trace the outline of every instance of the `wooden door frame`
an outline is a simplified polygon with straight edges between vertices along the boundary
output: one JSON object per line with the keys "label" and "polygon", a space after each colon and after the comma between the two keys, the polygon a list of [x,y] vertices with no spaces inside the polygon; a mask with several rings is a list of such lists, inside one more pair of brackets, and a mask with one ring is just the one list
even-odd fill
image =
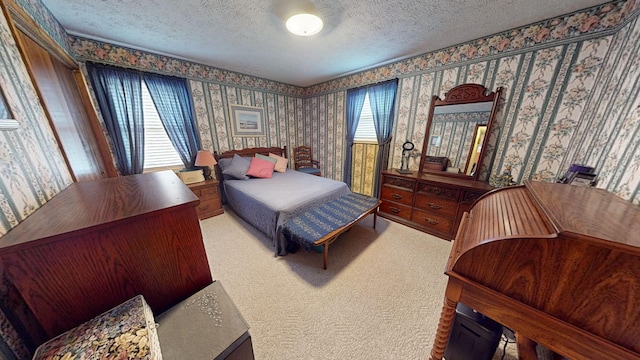
{"label": "wooden door frame", "polygon": [[40,90],[32,70],[33,66],[25,51],[26,47],[19,35],[19,31],[30,38],[54,57],[60,61],[72,71],[74,76],[82,104],[87,114],[90,127],[98,147],[98,153],[104,164],[107,177],[114,177],[118,175],[111,151],[89,92],[86,80],[76,60],[71,56],[57,43],[13,0],[0,0],[0,4],[7,20],[11,32],[26,68],[39,100],[59,147],[68,170],[74,182],[77,180],[54,124],[49,111],[43,99],[43,95]]}

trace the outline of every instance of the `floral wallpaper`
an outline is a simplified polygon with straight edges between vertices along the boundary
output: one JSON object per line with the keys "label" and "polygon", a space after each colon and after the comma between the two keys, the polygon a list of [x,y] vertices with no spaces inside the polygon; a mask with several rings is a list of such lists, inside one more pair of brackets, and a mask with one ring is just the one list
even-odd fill
{"label": "floral wallpaper", "polygon": [[502,57],[514,53],[518,53],[532,47],[547,46],[556,42],[579,41],[583,38],[598,33],[614,31],[626,20],[633,16],[637,12],[639,0],[619,0],[515,29],[507,30],[501,33],[458,45],[438,51],[425,54],[330,81],[306,88],[306,94],[311,95],[356,87],[382,81],[412,73],[426,71],[443,66],[480,60],[489,57]]}
{"label": "floral wallpaper", "polygon": [[[500,86],[504,89],[496,124],[489,133],[488,153],[481,171],[481,180],[510,167],[517,183],[527,179],[553,181],[575,162],[595,167],[599,177],[598,186],[640,205],[640,82],[640,30],[638,0],[619,0],[393,63],[309,87],[303,88],[213,67],[68,35],[39,0],[15,0],[61,48],[81,61],[89,60],[188,78],[196,110],[198,127],[204,148],[216,151],[255,146],[284,146],[311,145],[325,177],[342,180],[345,145],[345,98],[347,89],[399,77],[399,91],[389,167],[400,167],[401,145],[407,139],[422,149],[430,99],[461,83],[479,83],[493,90]],[[71,183],[71,178],[3,14],[0,18],[0,85],[13,115],[20,123],[19,130],[0,132],[0,237]],[[229,103],[264,107],[268,135],[260,138],[234,138],[229,135]],[[370,146],[358,146],[355,170],[361,175],[353,186],[366,193],[367,172],[374,156]],[[410,168],[417,169],[418,161],[411,161]],[[0,336],[6,336],[6,329],[0,328]]]}
{"label": "floral wallpaper", "polygon": [[[481,174],[482,179],[511,165],[516,180],[535,179],[552,181],[572,163],[579,162],[596,167],[600,175],[600,186],[638,203],[639,178],[633,170],[638,168],[638,93],[635,81],[637,74],[638,0],[616,1],[418,56],[306,88],[302,88],[182,60],[67,35],[39,0],[17,0],[51,37],[80,61],[90,60],[186,77],[190,80],[203,147],[217,151],[250,146],[311,146],[325,176],[342,180],[344,149],[344,106],[346,89],[396,77],[400,80],[391,167],[399,167],[401,153],[398,149],[405,140],[411,140],[421,149],[430,98],[464,82],[480,83],[492,89],[502,85],[505,90],[497,125],[490,133],[489,152]],[[12,112],[34,124],[3,135],[3,192],[0,234],[4,233],[66,186],[70,179],[42,112],[10,33],[4,23],[2,35],[2,55],[4,87]],[[269,133],[263,138],[234,138],[229,135],[228,106],[233,103],[264,107]],[[52,162],[39,156],[53,148]]]}
{"label": "floral wallpaper", "polygon": [[[222,85],[203,81],[191,80],[190,84],[196,117],[197,125],[203,149],[221,152],[233,149],[256,147],[287,146],[289,154],[292,154],[293,147],[297,146],[295,142],[290,140],[296,138],[299,124],[303,122],[302,103],[301,98],[279,94]],[[264,108],[265,124],[267,136],[263,137],[231,137],[229,104],[238,104]]]}
{"label": "floral wallpaper", "polygon": [[[510,166],[517,183],[527,179],[553,181],[562,175],[573,162],[594,167],[599,176],[598,186],[640,205],[640,137],[638,63],[640,59],[638,52],[640,32],[636,11],[630,21],[622,22],[622,27],[612,34],[596,35],[574,42],[564,42],[550,46],[451,66],[435,67],[418,74],[407,73],[400,76],[399,96],[393,134],[394,144],[391,150],[391,167],[399,168],[401,163],[401,147],[405,140],[411,140],[418,149],[422,148],[431,96],[436,95],[442,97],[447,90],[462,83],[479,83],[493,90],[502,85],[504,89],[496,124],[491,130],[485,161],[480,172],[480,179],[485,180],[492,174],[501,172]],[[314,96],[304,101],[317,103],[346,92],[340,92]],[[326,126],[344,126],[344,116],[338,113],[333,119],[329,118]],[[384,78],[388,73],[383,66],[370,71],[371,79]],[[340,153],[345,146],[342,141],[333,143]],[[314,109],[306,118],[311,124],[315,115]],[[314,137],[308,141],[319,143],[321,139]],[[576,16],[588,22],[589,16]],[[320,117],[324,111],[321,107],[317,112]],[[450,55],[461,48],[453,47]],[[412,164],[412,169],[417,170],[417,164]],[[341,172],[341,168],[336,166],[336,172]],[[320,123],[321,135],[324,124]]]}

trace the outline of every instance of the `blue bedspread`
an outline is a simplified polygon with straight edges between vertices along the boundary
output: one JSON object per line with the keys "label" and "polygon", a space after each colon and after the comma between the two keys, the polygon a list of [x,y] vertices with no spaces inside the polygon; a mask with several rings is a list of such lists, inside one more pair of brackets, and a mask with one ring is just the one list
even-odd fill
{"label": "blue bedspread", "polygon": [[224,188],[229,204],[236,214],[268,236],[273,242],[276,255],[286,255],[286,241],[280,230],[282,224],[288,220],[314,207],[351,192],[345,183],[326,178],[306,174],[289,169],[284,173],[274,172],[272,179],[224,180]]}
{"label": "blue bedspread", "polygon": [[314,242],[321,239],[333,231],[346,225],[352,222],[364,213],[376,206],[379,203],[377,198],[354,193],[350,193],[313,208],[285,222],[282,227],[282,232],[287,240],[296,242],[307,251],[311,251],[314,247]]}

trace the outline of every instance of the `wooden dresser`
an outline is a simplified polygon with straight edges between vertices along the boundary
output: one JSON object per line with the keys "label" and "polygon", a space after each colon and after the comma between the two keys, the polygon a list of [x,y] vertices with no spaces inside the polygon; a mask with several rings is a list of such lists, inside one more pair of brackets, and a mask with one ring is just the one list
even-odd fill
{"label": "wooden dresser", "polygon": [[382,183],[380,195],[382,202],[378,215],[451,241],[454,237],[463,214],[470,209],[473,202],[485,193],[493,188],[484,182],[436,175],[427,173],[412,172],[411,174],[400,174],[394,169],[382,171]]}
{"label": "wooden dresser", "polygon": [[526,181],[523,186],[501,188],[482,197],[463,218],[451,251],[445,273],[449,276],[442,313],[430,359],[442,359],[458,301],[515,331],[520,359],[536,359],[535,342],[569,359],[598,359],[619,360],[640,359],[640,208],[601,189],[560,184]]}
{"label": "wooden dresser", "polygon": [[200,202],[196,209],[200,220],[201,220],[224,213],[222,206],[219,191],[220,186],[218,180],[212,179],[197,183],[189,184],[188,186],[200,200]]}
{"label": "wooden dresser", "polygon": [[198,200],[172,171],[166,171],[74,183],[58,194],[0,239],[0,290],[11,299],[2,310],[11,313],[7,318],[15,319],[14,328],[21,330],[21,335],[32,348],[120,304],[141,293],[155,314],[159,314],[210,284],[212,280],[195,208]]}

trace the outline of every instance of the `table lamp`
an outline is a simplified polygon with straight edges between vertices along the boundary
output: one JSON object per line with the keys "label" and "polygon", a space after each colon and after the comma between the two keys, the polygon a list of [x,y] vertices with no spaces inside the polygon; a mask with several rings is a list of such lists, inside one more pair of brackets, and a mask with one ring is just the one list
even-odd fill
{"label": "table lamp", "polygon": [[195,162],[194,166],[203,167],[203,169],[205,180],[212,180],[211,170],[210,166],[216,166],[217,162],[210,151],[206,150],[199,150],[197,153]]}

